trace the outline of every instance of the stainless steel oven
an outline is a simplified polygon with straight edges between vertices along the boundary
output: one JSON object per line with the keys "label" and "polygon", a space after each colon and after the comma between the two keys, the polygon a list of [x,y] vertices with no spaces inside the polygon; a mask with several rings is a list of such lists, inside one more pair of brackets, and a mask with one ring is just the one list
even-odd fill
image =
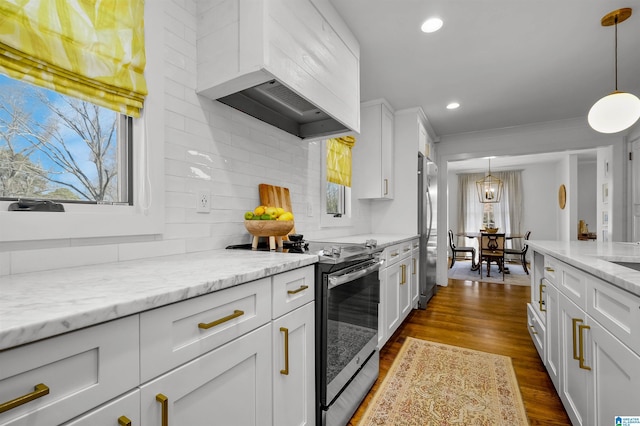
{"label": "stainless steel oven", "polygon": [[317,402],[316,425],[345,426],[378,377],[379,363],[379,355],[377,350],[378,310],[380,299],[380,291],[379,270],[381,266],[380,253],[374,247],[361,245],[333,246],[321,251],[320,261],[317,265],[316,288],[316,368]]}

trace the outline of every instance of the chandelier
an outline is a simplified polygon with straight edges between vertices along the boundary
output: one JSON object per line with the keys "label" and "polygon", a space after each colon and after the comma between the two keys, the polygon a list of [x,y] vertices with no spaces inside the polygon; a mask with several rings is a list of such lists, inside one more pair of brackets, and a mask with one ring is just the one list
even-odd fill
{"label": "chandelier", "polygon": [[588,121],[590,126],[595,130],[602,133],[616,133],[631,127],[640,117],[640,100],[634,94],[618,91],[618,67],[617,28],[618,24],[623,22],[631,16],[632,12],[632,8],[623,8],[610,12],[601,19],[601,26],[614,26],[615,30],[615,91],[597,101],[591,108],[588,114]]}
{"label": "chandelier", "polygon": [[503,190],[503,181],[492,175],[490,169],[490,157],[489,160],[489,166],[487,175],[482,179],[476,181],[476,186],[480,203],[496,203],[500,202]]}

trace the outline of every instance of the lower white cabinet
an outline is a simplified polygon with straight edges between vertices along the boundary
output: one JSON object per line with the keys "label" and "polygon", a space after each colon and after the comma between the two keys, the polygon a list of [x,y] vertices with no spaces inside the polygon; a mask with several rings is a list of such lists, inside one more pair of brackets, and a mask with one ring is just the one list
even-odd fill
{"label": "lower white cabinet", "polygon": [[554,260],[553,275],[545,287],[546,343],[547,350],[545,364],[549,375],[556,388],[573,425],[593,426],[614,424],[614,416],[637,415],[639,406],[638,389],[640,381],[640,356],[636,350],[640,328],[640,298],[560,261]]}
{"label": "lower white cabinet", "polygon": [[273,353],[273,426],[306,425],[314,425],[315,417],[315,378],[314,301],[305,305],[274,320],[272,329]]}
{"label": "lower white cabinet", "polygon": [[[232,426],[313,425],[315,414],[314,266],[308,266],[98,325],[0,352],[0,426],[94,426],[141,425],[150,426],[219,424]],[[25,396],[27,401],[15,403]]]}
{"label": "lower white cabinet", "polygon": [[[219,424],[233,426],[272,425],[271,372],[272,359],[271,346],[271,324],[267,324],[191,361],[152,381],[141,386],[141,423],[146,426]],[[169,423],[163,423],[163,418],[167,418]]]}
{"label": "lower white cabinet", "polygon": [[[43,426],[58,425],[77,417],[86,411],[135,388],[139,383],[139,327],[138,316],[134,315],[29,344],[0,352],[0,425],[5,426]],[[26,397],[20,403],[16,401],[19,397]]]}
{"label": "lower white cabinet", "polygon": [[381,287],[380,292],[381,299],[379,311],[378,350],[382,347],[409,314],[412,308],[412,259],[411,255],[413,242],[409,241],[386,248],[383,254],[386,266],[381,269],[379,274]]}

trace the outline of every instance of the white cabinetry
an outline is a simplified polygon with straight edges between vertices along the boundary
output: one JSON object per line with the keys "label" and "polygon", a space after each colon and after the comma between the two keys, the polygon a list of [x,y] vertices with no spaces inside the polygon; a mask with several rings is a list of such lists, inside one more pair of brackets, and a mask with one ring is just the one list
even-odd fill
{"label": "white cabinetry", "polygon": [[273,425],[283,426],[302,425],[312,426],[315,421],[315,356],[314,301],[313,269],[308,268],[291,271],[274,277],[272,338],[273,352]]}
{"label": "white cabinetry", "polygon": [[[314,339],[314,267],[309,266],[222,290],[113,321],[0,352],[0,426],[34,426],[60,424],[75,426],[131,424],[136,425],[200,425],[212,422],[228,425],[311,425],[315,416]],[[11,402],[24,395],[32,395],[22,404]]]}
{"label": "white cabinetry", "polygon": [[[138,316],[132,316],[0,352],[0,407],[4,407],[0,415],[0,425],[27,425],[32,426],[61,424],[137,386],[139,382],[139,335]],[[26,395],[34,397],[12,408],[5,404]],[[133,418],[137,413],[122,411],[114,420],[123,415]]]}
{"label": "white cabinetry", "polygon": [[379,199],[394,199],[394,115],[390,106],[384,99],[362,103],[361,111],[362,129],[353,148],[353,190],[358,198]]}
{"label": "white cabinetry", "polygon": [[[197,54],[197,92],[212,99],[216,99],[276,79],[307,101],[317,106],[350,129],[360,132],[360,93],[359,44],[346,24],[327,0],[223,0],[214,2],[198,1]],[[299,108],[306,107],[300,103]]]}
{"label": "white cabinetry", "polygon": [[385,267],[380,270],[381,298],[379,313],[378,348],[379,350],[397,329],[411,311],[412,305],[411,282],[412,250],[413,240],[387,247],[382,254],[385,261]]}
{"label": "white cabinetry", "polygon": [[556,259],[534,252],[534,263],[543,261],[546,287],[543,293],[545,300],[546,341],[547,353],[545,364],[573,425],[610,425],[614,416],[635,413],[638,405],[637,388],[640,378],[640,298]]}

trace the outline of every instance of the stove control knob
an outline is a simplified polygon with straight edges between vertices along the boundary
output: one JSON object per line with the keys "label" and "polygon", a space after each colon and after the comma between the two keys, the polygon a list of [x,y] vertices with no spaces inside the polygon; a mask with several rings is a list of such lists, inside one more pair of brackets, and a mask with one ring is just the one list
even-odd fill
{"label": "stove control knob", "polygon": [[332,248],[331,246],[331,251],[332,255],[336,257],[340,257],[341,253],[341,247],[339,246],[333,246]]}
{"label": "stove control knob", "polygon": [[370,240],[366,240],[365,245],[367,247],[372,248],[376,248],[377,246],[377,240],[373,239],[368,239]]}

